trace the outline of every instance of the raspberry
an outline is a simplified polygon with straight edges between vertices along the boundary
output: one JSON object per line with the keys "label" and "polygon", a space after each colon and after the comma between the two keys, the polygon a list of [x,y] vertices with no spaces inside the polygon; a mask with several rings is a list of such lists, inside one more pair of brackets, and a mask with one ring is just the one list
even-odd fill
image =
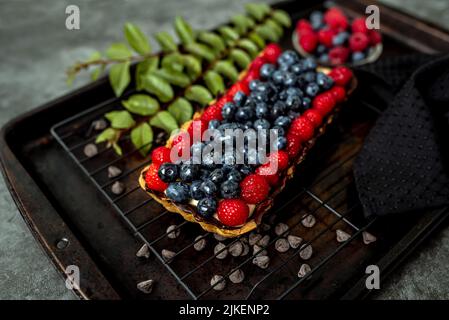
{"label": "raspberry", "polygon": [[263,64],[267,63],[266,62],[265,58],[262,56],[258,56],[260,57],[256,57],[251,63],[249,67],[249,71],[257,72],[258,75],[258,73]]}
{"label": "raspberry", "polygon": [[356,18],[352,23],[351,28],[353,33],[361,32],[362,33],[367,34],[369,30],[368,30],[367,26],[366,28],[365,18],[361,17],[360,18]]}
{"label": "raspberry", "polygon": [[287,134],[287,148],[288,156],[292,159],[296,157],[299,153],[301,149],[301,140],[298,136],[291,134]]}
{"label": "raspberry", "polygon": [[335,86],[329,90],[333,95],[337,103],[344,101],[344,100],[346,97],[346,91],[343,87],[339,86]]}
{"label": "raspberry", "polygon": [[[274,64],[275,63],[282,52],[282,50],[278,45],[274,43],[269,43],[265,48],[262,53],[262,60],[263,58],[266,62]],[[257,59],[256,57],[255,61]]]}
{"label": "raspberry", "polygon": [[233,85],[231,87],[228,91],[227,95],[230,97],[234,97],[234,96],[237,92],[241,91],[245,93],[245,95],[248,95],[249,93],[249,88],[247,84],[243,81],[238,81],[240,82],[237,82]]}
{"label": "raspberry", "polygon": [[335,32],[329,29],[322,29],[317,33],[318,39],[319,42],[325,46],[329,48],[333,47],[333,38],[335,34]]}
{"label": "raspberry", "polygon": [[325,116],[332,111],[336,103],[334,95],[330,92],[325,92],[320,94],[313,99],[312,105],[313,109],[317,111],[320,115],[324,117]]}
{"label": "raspberry", "polygon": [[245,202],[252,204],[256,204],[266,199],[269,193],[270,188],[268,182],[262,177],[256,174],[250,174],[244,178],[244,179],[240,184],[241,192],[241,196]]}
{"label": "raspberry", "polygon": [[313,53],[315,50],[317,46],[318,42],[318,38],[316,34],[312,32],[298,36],[300,45],[304,50],[305,51],[309,53]]}
{"label": "raspberry", "polygon": [[382,37],[380,33],[378,31],[374,30],[369,30],[368,36],[370,41],[370,43],[373,47],[374,46],[382,42]]}
{"label": "raspberry", "polygon": [[198,139],[201,141],[203,134],[207,129],[208,128],[208,124],[204,120],[200,119],[192,121],[192,122],[188,128],[187,130],[193,145],[193,142],[197,142],[198,141],[193,141],[194,137]]}
{"label": "raspberry", "polygon": [[367,35],[363,33],[359,32],[352,34],[349,39],[349,46],[352,52],[360,52],[365,50],[368,46],[370,42],[370,41]]}
{"label": "raspberry", "polygon": [[145,175],[145,179],[146,185],[150,190],[162,192],[168,187],[168,184],[162,181],[159,176],[158,172],[160,165],[155,163],[151,163]]}
{"label": "raspberry", "polygon": [[344,14],[340,9],[333,7],[328,10],[324,15],[324,20],[328,26],[332,29],[336,31],[342,31],[348,28],[348,21],[345,15]]}
{"label": "raspberry", "polygon": [[254,69],[250,69],[242,80],[243,83],[248,87],[249,87],[249,83],[252,81],[260,78],[259,70]]}
{"label": "raspberry", "polygon": [[173,154],[178,156],[178,159],[173,159],[172,158],[173,162],[180,160],[188,160],[190,157],[190,151],[191,141],[190,137],[188,133],[184,131],[182,131],[172,139],[172,149],[174,153]]}
{"label": "raspberry", "polygon": [[331,63],[331,64],[336,65],[344,64],[347,60],[349,56],[350,52],[350,50],[349,49],[342,46],[338,46],[333,48],[329,51],[329,59]]}
{"label": "raspberry", "polygon": [[272,171],[268,166],[264,165],[263,165],[259,167],[255,171],[257,175],[261,176],[267,181],[270,186],[274,187],[278,184],[279,180],[279,176],[277,173],[273,173],[270,171]]}
{"label": "raspberry", "polygon": [[241,200],[237,199],[225,199],[219,202],[217,212],[218,218],[224,225],[229,226],[238,226],[244,224],[248,218],[249,214],[249,209],[247,204]]}
{"label": "raspberry", "polygon": [[160,147],[155,148],[152,152],[151,158],[153,163],[157,164],[161,165],[160,164],[168,162],[171,162],[170,157],[170,149],[164,146],[160,146]]}
{"label": "raspberry", "polygon": [[300,35],[312,31],[313,33],[313,28],[309,21],[308,21],[305,19],[301,19],[297,22],[296,29],[297,33]]}
{"label": "raspberry", "polygon": [[352,72],[349,68],[340,66],[333,69],[331,71],[328,75],[333,79],[336,85],[343,86],[343,87],[347,85],[352,78],[353,76]]}
{"label": "raspberry", "polygon": [[297,136],[303,142],[310,140],[314,135],[314,128],[311,122],[306,118],[302,116],[300,116],[292,121],[290,128],[288,132],[289,134]]}
{"label": "raspberry", "polygon": [[[278,151],[269,155],[267,158],[268,161],[264,164],[258,167],[255,172],[259,175],[264,177],[271,186],[275,186],[279,179],[278,172],[283,170],[288,167],[289,159],[287,152],[283,151]],[[276,164],[272,163],[276,161]]]}
{"label": "raspberry", "polygon": [[204,110],[203,114],[201,116],[201,120],[203,120],[207,123],[212,120],[223,120],[221,113],[222,106],[215,104],[213,104]]}
{"label": "raspberry", "polygon": [[309,120],[313,125],[316,129],[317,128],[322,124],[323,118],[321,114],[316,110],[312,109],[307,109],[303,114],[303,116]]}
{"label": "raspberry", "polygon": [[289,161],[288,154],[284,151],[280,150],[278,151],[273,153],[269,155],[267,159],[268,159],[269,162],[277,161],[277,166],[279,169],[281,171],[287,168],[288,166]]}

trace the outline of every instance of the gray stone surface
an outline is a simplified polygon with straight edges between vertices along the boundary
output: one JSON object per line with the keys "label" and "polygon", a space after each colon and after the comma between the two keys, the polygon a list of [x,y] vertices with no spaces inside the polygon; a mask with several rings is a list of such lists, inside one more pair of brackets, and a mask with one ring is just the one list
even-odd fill
{"label": "gray stone surface", "polygon": [[[111,42],[121,40],[122,25],[127,21],[132,21],[142,27],[146,32],[151,33],[162,30],[171,30],[170,22],[177,13],[183,15],[195,26],[207,28],[225,21],[233,13],[240,11],[242,7],[242,1],[233,0],[221,1],[217,0],[159,1],[132,0],[124,2],[75,0],[67,1],[40,1],[22,0],[18,1],[0,0],[0,97],[0,126],[12,118],[45,102],[64,94],[74,88],[66,88],[64,70],[76,59],[87,57],[93,48],[103,49]],[[64,283],[31,235],[16,208],[2,179],[0,183],[0,299],[77,299],[74,295],[64,287]],[[382,299],[409,299],[448,298],[449,279],[447,275],[449,260],[449,229],[446,228],[421,249],[410,261],[383,286],[383,292],[376,297]],[[65,9],[68,4],[77,4],[81,11],[81,31],[69,31],[65,29]],[[73,85],[77,87],[89,81],[88,75],[83,75]]]}

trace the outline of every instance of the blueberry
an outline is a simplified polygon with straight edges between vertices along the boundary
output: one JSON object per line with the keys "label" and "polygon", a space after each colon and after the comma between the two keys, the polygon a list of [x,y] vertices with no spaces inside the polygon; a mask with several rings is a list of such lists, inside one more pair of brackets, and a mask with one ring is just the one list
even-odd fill
{"label": "blueberry", "polygon": [[316,80],[316,73],[312,71],[307,71],[309,72],[304,73],[304,78],[308,83],[313,82]]}
{"label": "blueberry", "polygon": [[285,101],[286,106],[290,109],[293,110],[297,110],[300,106],[301,102],[301,98],[297,95],[295,94],[291,94],[293,95],[289,95]]}
{"label": "blueberry", "polygon": [[313,70],[317,68],[317,65],[315,61],[311,58],[307,58],[303,60],[304,68],[305,66],[306,70]]}
{"label": "blueberry", "polygon": [[290,70],[297,75],[299,75],[305,71],[306,71],[306,69],[302,63],[298,63],[291,66]]}
{"label": "blueberry", "polygon": [[298,60],[298,56],[297,56],[296,52],[295,52],[291,50],[286,50],[279,56],[278,61],[279,65],[291,66],[292,65]]}
{"label": "blueberry", "polygon": [[237,182],[237,183],[241,181],[242,180],[242,176],[240,172],[236,169],[232,169],[227,175],[227,180]]}
{"label": "blueberry", "polygon": [[215,166],[214,157],[213,153],[207,153],[202,156],[202,167],[208,169],[213,169]]}
{"label": "blueberry", "polygon": [[280,137],[281,136],[285,136],[285,129],[282,127],[278,126],[274,126],[272,129],[277,131],[277,135]]}
{"label": "blueberry", "polygon": [[266,104],[266,103],[261,102],[257,104],[255,109],[256,117],[260,119],[263,118],[265,118],[268,114],[268,108]]}
{"label": "blueberry", "polygon": [[321,55],[320,56],[318,60],[322,63],[327,63],[329,62],[329,58],[328,54],[324,53]]}
{"label": "blueberry", "polygon": [[353,62],[357,62],[362,60],[365,59],[365,54],[362,52],[355,52],[353,53],[352,54],[352,60]]}
{"label": "blueberry", "polygon": [[208,129],[218,129],[218,128],[220,125],[220,121],[218,120],[212,120],[209,122]]}
{"label": "blueberry", "polygon": [[239,194],[239,185],[238,183],[234,181],[229,180],[224,182],[223,182],[220,187],[220,192],[222,197],[226,199],[233,198],[237,198]]}
{"label": "blueberry", "polygon": [[236,113],[235,116],[236,121],[241,122],[239,123],[244,123],[250,120],[254,117],[254,112],[251,108],[247,107],[241,107],[243,108],[239,108]]}
{"label": "blueberry", "polygon": [[248,121],[244,124],[243,124],[242,128],[243,130],[247,130],[253,128],[253,123],[250,121]]}
{"label": "blueberry", "polygon": [[236,106],[239,107],[244,105],[246,99],[246,95],[242,91],[238,91],[234,96],[233,100]]}
{"label": "blueberry", "polygon": [[278,97],[279,100],[286,100],[288,98],[288,94],[287,90],[281,90],[283,91],[279,92]]}
{"label": "blueberry", "polygon": [[197,212],[202,216],[207,218],[210,217],[216,212],[217,208],[217,202],[214,198],[208,197],[200,200],[197,205]]}
{"label": "blueberry", "polygon": [[226,154],[225,152],[223,159],[223,163],[227,165],[235,165],[236,163],[236,158],[234,153],[231,153],[227,152]]}
{"label": "blueberry", "polygon": [[209,176],[211,171],[205,168],[202,168],[200,171],[200,178],[204,180],[205,178],[206,180]]}
{"label": "blueberry", "polygon": [[304,97],[302,100],[302,106],[305,110],[306,109],[310,108],[311,104],[311,99],[308,97]]}
{"label": "blueberry", "polygon": [[285,147],[287,146],[287,140],[286,138],[282,136],[283,137],[278,137],[277,139],[276,146],[277,150],[281,150],[286,148]]}
{"label": "blueberry", "polygon": [[274,125],[277,126],[284,127],[282,128],[287,128],[290,124],[291,121],[289,117],[285,116],[280,116],[274,121]]}
{"label": "blueberry", "polygon": [[321,72],[318,72],[316,76],[316,82],[322,89],[326,90],[330,89],[333,85],[334,83],[332,79],[332,78]]}
{"label": "blueberry", "polygon": [[317,83],[312,82],[307,85],[306,90],[307,95],[311,97],[315,97],[318,93],[319,91],[319,87]]}
{"label": "blueberry", "polygon": [[288,95],[297,95],[302,98],[303,94],[302,90],[296,87],[291,87],[286,90],[286,91]]}
{"label": "blueberry", "polygon": [[215,195],[217,191],[217,187],[211,180],[207,179],[206,179],[201,183],[200,190],[207,196],[213,196]]}
{"label": "blueberry", "polygon": [[269,129],[270,127],[270,122],[265,119],[259,119],[255,121],[253,126],[255,130]]}
{"label": "blueberry", "polygon": [[292,120],[298,117],[300,114],[299,112],[291,111],[288,112],[288,117]]}
{"label": "blueberry", "polygon": [[205,197],[205,196],[204,192],[200,189],[202,182],[201,180],[196,180],[192,182],[190,186],[190,194],[191,198],[195,200],[199,200]]}
{"label": "blueberry", "polygon": [[213,170],[209,176],[209,180],[216,184],[221,183],[224,179],[224,175],[223,171],[219,168],[214,170]]}
{"label": "blueberry", "polygon": [[272,64],[268,64],[269,63],[262,65],[262,67],[260,69],[260,74],[261,78],[266,79],[270,78],[270,77],[275,70],[275,66]]}
{"label": "blueberry", "polygon": [[243,165],[240,169],[240,172],[245,176],[246,176],[252,173],[253,171],[251,167],[247,165]]}
{"label": "blueberry", "polygon": [[262,102],[266,101],[268,96],[267,92],[263,92],[257,91],[250,97],[255,101],[256,104]]}
{"label": "blueberry", "polygon": [[190,189],[188,185],[181,182],[174,182],[169,184],[165,192],[167,197],[175,202],[180,203],[186,202],[190,197]]}
{"label": "blueberry", "polygon": [[317,46],[316,53],[319,54],[319,55],[324,53],[328,51],[327,50],[326,46],[320,44],[320,45]]}
{"label": "blueberry", "polygon": [[292,73],[288,72],[286,73],[285,73],[283,81],[284,85],[288,87],[293,86],[296,82],[296,76]]}
{"label": "blueberry", "polygon": [[286,108],[286,106],[284,102],[282,101],[277,101],[273,106],[271,109],[271,117],[272,119],[276,119],[277,118],[283,114]]}
{"label": "blueberry", "polygon": [[199,176],[200,172],[200,166],[195,164],[183,164],[180,169],[180,171],[179,175],[182,181],[187,182],[189,182],[195,179]]}
{"label": "blueberry", "polygon": [[339,33],[332,38],[332,44],[335,46],[342,46],[348,39],[348,33],[344,32],[340,32],[342,33]]}
{"label": "blueberry", "polygon": [[223,164],[222,166],[222,170],[224,174],[228,175],[234,168],[234,166],[227,164]]}
{"label": "blueberry", "polygon": [[158,171],[158,175],[161,179],[162,181],[167,182],[175,182],[178,177],[178,167],[176,164],[170,163],[165,163],[160,166],[160,167]]}
{"label": "blueberry", "polygon": [[310,15],[310,21],[313,22],[318,22],[322,23],[323,21],[323,13],[320,11],[314,10],[316,11],[313,11]]}
{"label": "blueberry", "polygon": [[225,104],[224,105],[221,112],[224,120],[232,120],[234,116],[235,112],[237,108],[235,104],[231,102],[229,102]]}
{"label": "blueberry", "polygon": [[284,73],[282,71],[278,70],[275,70],[272,75],[272,79],[274,83],[279,84],[283,83],[284,79]]}

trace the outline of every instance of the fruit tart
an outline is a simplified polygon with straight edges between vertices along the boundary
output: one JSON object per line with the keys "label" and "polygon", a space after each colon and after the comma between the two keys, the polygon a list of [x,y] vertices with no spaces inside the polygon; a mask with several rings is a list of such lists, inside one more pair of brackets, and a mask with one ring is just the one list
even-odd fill
{"label": "fruit tart", "polygon": [[[270,209],[277,194],[281,192],[289,178],[293,176],[296,167],[303,159],[318,137],[323,134],[327,125],[331,123],[338,108],[355,86],[356,81],[351,71],[345,66],[327,70],[319,69],[312,59],[300,59],[293,50],[282,51],[276,44],[270,44],[255,58],[236,84],[204,110],[195,114],[192,121],[185,124],[179,133],[171,137],[165,146],[158,147],[152,152],[151,163],[143,169],[139,178],[140,187],[168,210],[182,215],[186,220],[200,224],[203,229],[227,237],[235,237],[255,229],[266,212]],[[232,134],[232,132],[244,132],[243,138]]]}

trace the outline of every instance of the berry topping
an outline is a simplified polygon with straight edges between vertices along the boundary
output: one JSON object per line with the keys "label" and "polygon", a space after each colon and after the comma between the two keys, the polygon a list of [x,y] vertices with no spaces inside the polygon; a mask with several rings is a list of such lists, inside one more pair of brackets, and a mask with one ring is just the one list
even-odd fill
{"label": "berry topping", "polygon": [[199,201],[197,205],[197,212],[202,216],[208,218],[210,217],[216,212],[217,208],[217,202],[214,198],[208,197],[200,200]]}
{"label": "berry topping", "polygon": [[171,163],[163,163],[159,168],[158,174],[161,180],[165,182],[175,182],[178,177],[178,165]]}
{"label": "berry topping", "polygon": [[342,46],[332,48],[329,52],[329,59],[331,63],[336,65],[341,64],[342,64],[347,60],[350,53],[350,51],[349,49]]}
{"label": "berry topping", "polygon": [[360,52],[365,50],[369,45],[370,41],[367,35],[363,33],[359,32],[352,34],[349,40],[349,45],[351,50],[355,52]]}
{"label": "berry topping", "polygon": [[201,188],[202,181],[200,180],[196,180],[192,182],[190,186],[190,194],[191,198],[195,200],[199,200],[205,197],[205,195]]}
{"label": "berry topping", "polygon": [[329,75],[334,81],[336,85],[343,86],[343,87],[347,85],[351,79],[352,79],[353,75],[351,70],[345,67],[335,67],[329,74]]}
{"label": "berry topping", "polygon": [[145,178],[146,186],[150,189],[154,191],[157,191],[162,192],[167,188],[168,184],[162,181],[158,175],[159,165],[155,163],[152,163],[148,168],[147,173],[146,171]]}
{"label": "berry topping", "polygon": [[204,131],[208,129],[208,125],[206,121],[199,119],[192,121],[192,122],[188,128],[187,131],[188,132],[191,139],[193,141],[194,138],[198,139],[198,141],[200,140],[204,132]]}
{"label": "berry topping", "polygon": [[159,165],[166,162],[171,162],[170,157],[170,149],[164,146],[160,146],[160,147],[155,148],[152,152],[151,158],[152,162]]}
{"label": "berry topping", "polygon": [[358,33],[358,32],[362,33],[367,34],[369,30],[368,29],[366,26],[365,19],[364,17],[362,17],[354,19],[351,25],[352,32],[354,33]]}
{"label": "berry topping", "polygon": [[299,35],[299,42],[302,48],[308,53],[313,53],[316,48],[318,44],[318,37],[315,33],[311,32],[305,34]]}
{"label": "berry topping", "polygon": [[280,47],[276,44],[272,43],[266,46],[261,55],[264,60],[269,63],[275,63],[280,55],[282,51]]}
{"label": "berry topping", "polygon": [[229,226],[238,226],[244,224],[248,218],[249,213],[249,209],[246,203],[241,200],[237,199],[227,199],[220,201],[217,211],[218,218],[224,225]]}
{"label": "berry topping", "polygon": [[316,129],[317,128],[322,124],[323,118],[321,114],[316,110],[312,109],[307,109],[303,114],[303,116],[309,120],[313,125]]}
{"label": "berry topping", "polygon": [[295,158],[299,153],[301,149],[301,140],[298,136],[291,134],[287,134],[287,151],[289,158]]}
{"label": "berry topping", "polygon": [[318,39],[319,43],[320,43],[329,48],[331,48],[333,45],[333,40],[335,33],[333,30],[329,29],[321,29],[317,34]]}
{"label": "berry topping", "polygon": [[268,195],[270,188],[267,182],[264,178],[260,176],[255,174],[251,174],[244,178],[240,185],[241,191],[241,196],[245,202],[252,204],[256,204],[266,199]]}
{"label": "berry topping", "polygon": [[179,203],[183,203],[189,200],[190,196],[190,189],[188,185],[184,183],[180,182],[172,182],[174,183],[170,183],[165,191],[165,193],[167,197],[175,202]]}
{"label": "berry topping", "polygon": [[369,30],[369,34],[370,44],[374,46],[382,42],[382,36],[378,31],[374,30]]}
{"label": "berry topping", "polygon": [[226,199],[235,198],[237,198],[239,196],[239,192],[240,190],[238,182],[230,180],[227,180],[221,184],[220,189],[221,196]]}
{"label": "berry topping", "polygon": [[312,106],[314,110],[315,110],[324,117],[325,116],[332,111],[336,103],[336,100],[332,92],[324,92],[315,97],[312,103]]}
{"label": "berry topping", "polygon": [[343,87],[339,86],[334,86],[330,91],[333,95],[337,103],[344,101],[346,97],[346,91]]}
{"label": "berry topping", "polygon": [[221,115],[222,106],[221,106],[217,104],[214,104],[206,108],[201,116],[201,120],[202,120],[208,123],[209,121],[214,120],[223,120],[222,113]]}
{"label": "berry topping", "polygon": [[180,170],[179,175],[181,180],[185,182],[190,182],[198,177],[200,173],[200,166],[195,164],[182,164]]}
{"label": "berry topping", "polygon": [[297,136],[302,142],[308,141],[309,140],[313,137],[314,133],[314,128],[310,121],[306,118],[302,116],[300,116],[292,121],[292,123],[288,132],[288,134]]}
{"label": "berry topping", "polygon": [[334,30],[339,31],[345,30],[348,26],[348,21],[346,17],[343,12],[339,9],[334,7],[335,8],[331,8],[325,13],[324,18],[324,20],[329,27]]}

